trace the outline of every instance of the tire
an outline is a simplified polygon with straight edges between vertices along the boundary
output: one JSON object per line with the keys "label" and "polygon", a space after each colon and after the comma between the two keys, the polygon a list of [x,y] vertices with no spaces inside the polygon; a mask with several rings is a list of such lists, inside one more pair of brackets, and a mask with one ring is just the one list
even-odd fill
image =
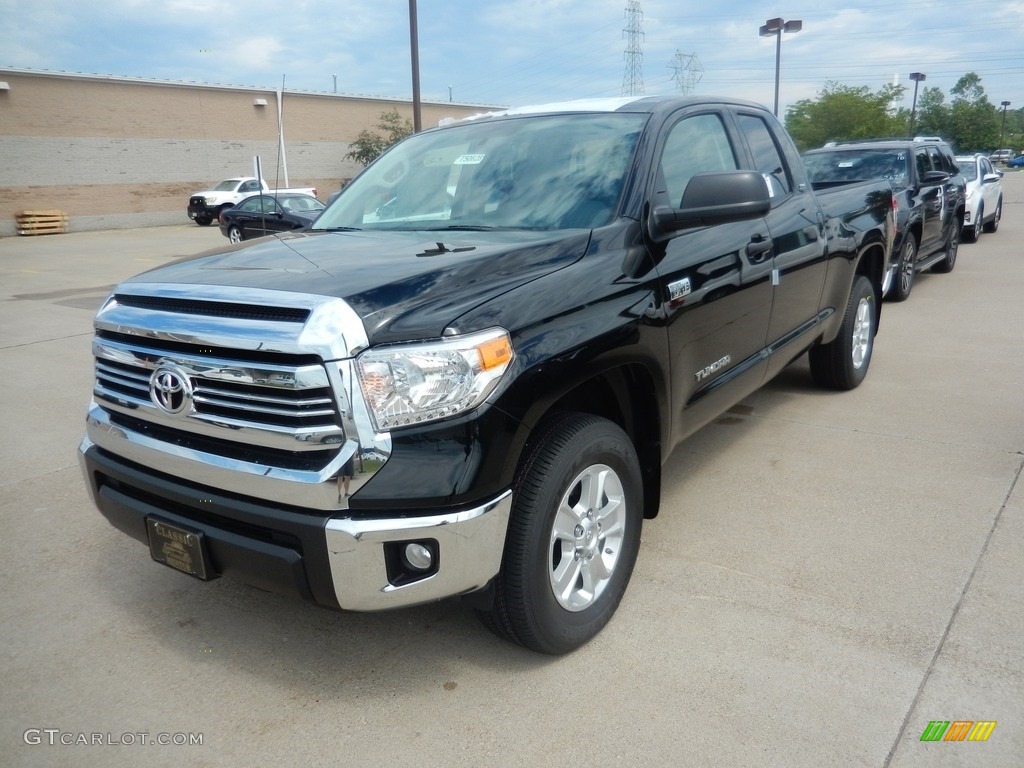
{"label": "tire", "polygon": [[484,624],[499,636],[537,652],[555,655],[572,651],[596,636],[612,617],[626,589],[638,554],[642,521],[642,482],[637,454],[627,435],[611,421],[591,415],[568,413],[547,422],[526,454],[513,489],[513,505],[501,571],[496,580],[492,608],[477,612]]}
{"label": "tire", "polygon": [[240,243],[245,239],[243,233],[237,225],[231,225],[228,229],[227,236],[230,243],[235,244]]}
{"label": "tire", "polygon": [[995,214],[992,220],[983,226],[985,232],[991,233],[995,233],[998,229],[1001,218],[1001,213],[1003,201],[1001,197],[1000,197],[997,203]]}
{"label": "tire", "polygon": [[821,387],[840,390],[850,390],[857,387],[865,378],[870,363],[876,329],[876,297],[872,286],[866,277],[858,274],[853,284],[838,336],[830,343],[812,347],[809,352],[810,371],[815,381]]}
{"label": "tire", "polygon": [[887,298],[894,302],[902,302],[908,298],[912,289],[916,273],[917,242],[913,234],[908,233],[904,241],[892,286]]}
{"label": "tire", "polygon": [[200,214],[195,217],[195,221],[197,225],[204,226],[209,226],[212,222],[212,216],[208,214]]}
{"label": "tire", "polygon": [[944,258],[933,266],[932,270],[937,273],[948,273],[952,271],[955,265],[960,238],[960,232],[963,227],[951,222],[944,247],[946,254]]}
{"label": "tire", "polygon": [[976,243],[980,238],[983,230],[984,212],[984,206],[980,204],[974,224],[971,228],[965,227],[962,228],[962,237],[965,242]]}

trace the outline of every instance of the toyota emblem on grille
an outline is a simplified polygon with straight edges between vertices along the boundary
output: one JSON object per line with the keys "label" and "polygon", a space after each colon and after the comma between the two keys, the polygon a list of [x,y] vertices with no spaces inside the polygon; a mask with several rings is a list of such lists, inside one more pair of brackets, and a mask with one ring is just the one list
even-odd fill
{"label": "toyota emblem on grille", "polygon": [[179,414],[191,407],[192,397],[192,386],[188,375],[183,371],[175,367],[161,366],[155,370],[150,379],[150,396],[153,403],[161,410],[169,414]]}

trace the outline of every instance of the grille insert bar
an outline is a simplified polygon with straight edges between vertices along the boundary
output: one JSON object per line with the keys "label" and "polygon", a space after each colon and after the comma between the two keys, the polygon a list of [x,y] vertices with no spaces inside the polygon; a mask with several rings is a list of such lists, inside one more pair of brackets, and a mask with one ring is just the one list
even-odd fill
{"label": "grille insert bar", "polygon": [[115,294],[114,298],[120,305],[149,310],[248,320],[296,323],[304,323],[309,317],[309,309],[231,303],[215,301],[162,297],[144,296],[129,294]]}

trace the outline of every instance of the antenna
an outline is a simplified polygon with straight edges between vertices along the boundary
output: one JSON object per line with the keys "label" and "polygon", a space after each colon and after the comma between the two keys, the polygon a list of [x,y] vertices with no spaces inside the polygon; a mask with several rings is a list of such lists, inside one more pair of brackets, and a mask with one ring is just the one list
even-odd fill
{"label": "antenna", "polygon": [[627,40],[627,47],[624,55],[626,62],[622,87],[622,96],[629,96],[644,95],[641,42],[644,37],[642,26],[642,20],[643,14],[638,0],[630,0],[625,10],[627,25],[623,30],[623,35]]}
{"label": "antenna", "polygon": [[702,78],[704,70],[696,53],[690,54],[684,54],[677,50],[673,59],[667,66],[673,70],[672,79],[676,82],[681,93],[685,95],[691,94]]}

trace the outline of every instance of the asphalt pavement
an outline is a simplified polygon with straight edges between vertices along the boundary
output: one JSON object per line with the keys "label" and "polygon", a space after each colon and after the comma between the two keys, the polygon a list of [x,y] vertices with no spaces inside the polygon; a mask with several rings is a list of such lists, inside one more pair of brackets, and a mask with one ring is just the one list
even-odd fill
{"label": "asphalt pavement", "polygon": [[[868,379],[853,393],[827,393],[813,388],[804,359],[678,448],[665,467],[662,514],[645,524],[639,561],[623,605],[604,632],[578,652],[557,659],[539,656],[497,640],[455,601],[374,615],[334,613],[223,579],[204,584],[153,562],[144,546],[114,530],[89,502],[76,454],[91,386],[91,313],[118,279],[227,242],[216,229],[192,225],[0,239],[0,406],[4,437],[0,449],[0,763],[6,766],[408,766],[412,768],[699,766],[930,768],[1020,768],[1024,757],[1024,173],[1009,173],[1001,228],[962,247],[952,274],[921,274],[907,303],[886,305]],[[922,741],[935,723],[989,723],[987,741]]]}

